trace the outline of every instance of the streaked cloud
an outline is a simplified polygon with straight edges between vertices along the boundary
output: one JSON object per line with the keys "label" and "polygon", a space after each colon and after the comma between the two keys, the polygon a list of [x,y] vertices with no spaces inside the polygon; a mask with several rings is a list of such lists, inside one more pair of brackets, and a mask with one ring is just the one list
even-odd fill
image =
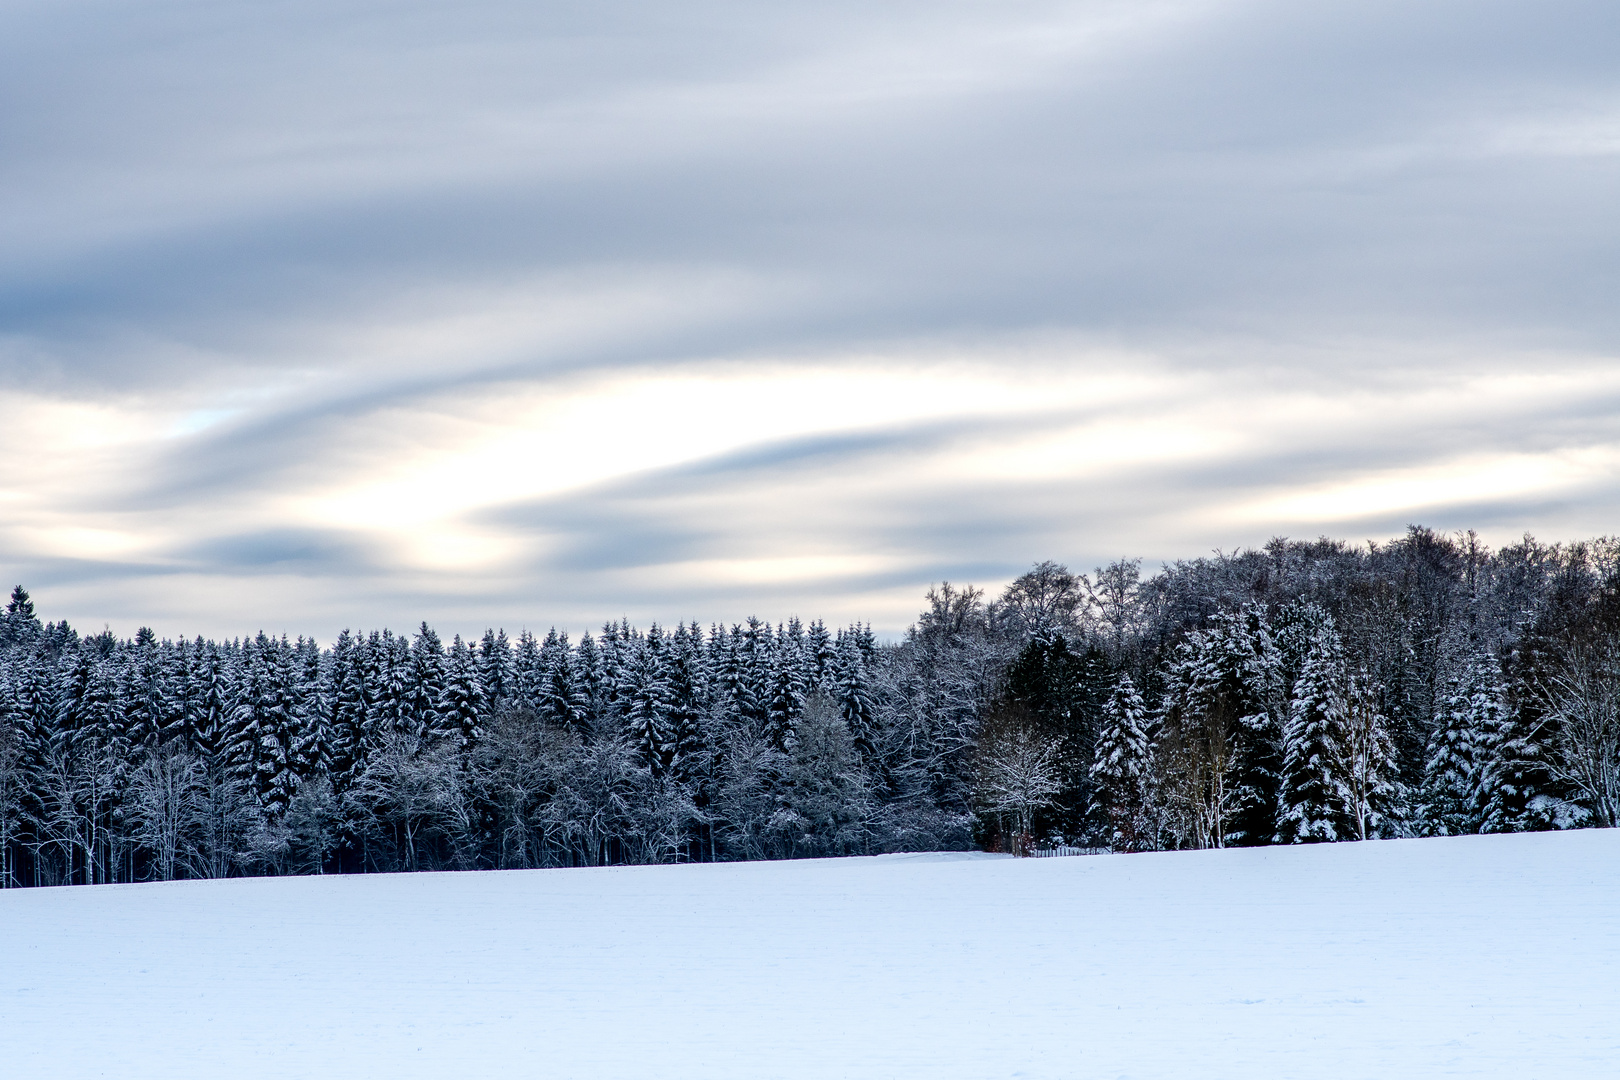
{"label": "streaked cloud", "polygon": [[1620,181],[1618,20],[1601,4],[1285,4],[1278,2],[532,5],[487,1],[453,7],[412,3],[0,5],[0,414],[0,570],[30,584],[46,613],[128,633],[142,620],[169,634],[434,622],[455,629],[799,614],[903,628],[930,580],[997,583],[1041,557],[1085,567],[1125,553],[1166,560],[1291,534],[1385,538],[1409,523],[1566,537],[1614,531],[1620,394],[1613,192]]}

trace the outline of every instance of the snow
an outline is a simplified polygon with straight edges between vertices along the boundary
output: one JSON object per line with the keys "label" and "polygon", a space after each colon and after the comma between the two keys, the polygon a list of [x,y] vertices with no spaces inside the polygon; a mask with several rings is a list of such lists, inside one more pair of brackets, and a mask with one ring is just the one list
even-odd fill
{"label": "snow", "polygon": [[248,880],[15,891],[0,894],[0,1039],[8,1075],[54,1077],[1279,1077],[1610,1076],[1620,1055],[1620,830],[1221,851],[1022,860],[983,855],[903,856],[780,863]]}

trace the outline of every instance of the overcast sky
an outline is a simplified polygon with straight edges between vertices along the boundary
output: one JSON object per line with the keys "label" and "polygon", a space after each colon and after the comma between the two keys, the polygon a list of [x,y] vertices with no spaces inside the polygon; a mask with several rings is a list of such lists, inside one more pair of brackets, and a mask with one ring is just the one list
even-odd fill
{"label": "overcast sky", "polygon": [[1409,524],[1565,540],[1620,531],[1620,7],[1611,0],[1517,2],[708,2],[0,0],[0,572],[82,629],[221,635],[434,623],[446,631],[793,615],[903,630],[931,581],[999,586],[1040,558],[1084,569],[1123,555],[1164,561],[1263,543],[1274,535],[1389,539]]}

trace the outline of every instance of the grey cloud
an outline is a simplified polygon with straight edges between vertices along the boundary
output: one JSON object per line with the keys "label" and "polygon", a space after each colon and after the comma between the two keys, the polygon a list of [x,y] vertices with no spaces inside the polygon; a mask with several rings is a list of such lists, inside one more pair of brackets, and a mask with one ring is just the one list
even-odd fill
{"label": "grey cloud", "polygon": [[180,554],[191,563],[191,567],[205,566],[214,572],[255,572],[296,568],[316,568],[326,573],[365,574],[374,554],[339,532],[297,528],[274,528],[213,538],[185,549]]}
{"label": "grey cloud", "polygon": [[[200,508],[294,491],[390,411],[612,367],[660,370],[747,356],[804,357],[1055,332],[1156,353],[1173,373],[1265,373],[1306,388],[1446,374],[1539,351],[1611,355],[1620,344],[1614,192],[1620,184],[1620,13],[1596,1],[1448,3],[1006,4],[350,4],[13,6],[0,66],[0,385],[92,400],[244,394],[239,417],[155,449],[138,479],[85,505],[126,512]],[[1372,420],[1299,444],[1054,482],[919,479],[916,490],[785,514],[799,528],[813,512],[867,550],[908,552],[918,577],[1006,575],[1043,553],[1112,558],[1097,536],[1168,530],[1152,558],[1239,540],[1176,525],[1177,508],[1439,458],[1465,445],[1548,450],[1614,441],[1617,401],[1599,394],[1581,403],[1444,419],[1392,437]],[[469,582],[467,594],[550,596],[623,605],[613,573],[743,550],[736,530],[771,515],[790,485],[936,452],[958,437],[994,438],[993,421],[777,440],[545,500],[483,512],[475,522],[555,544],[518,585]],[[613,327],[559,344],[519,344],[406,370],[331,343],[409,317],[421,292],[602,271],[716,272],[781,287],[778,298],[707,315]],[[367,577],[377,554],[320,531],[261,532],[222,518],[209,536],[170,553],[176,564],[218,573]],[[1446,521],[1580,520],[1567,498],[1434,504]],[[1560,123],[1591,126],[1593,147],[1542,151],[1496,138],[1500,130]],[[1142,25],[1054,62],[1042,50],[1108,15]],[[167,563],[50,565],[21,559],[0,564],[71,576],[159,574]],[[708,599],[790,601],[810,586],[717,589]],[[324,366],[297,395],[252,395],[288,372]],[[823,582],[849,594],[895,585],[887,570]],[[446,602],[403,581],[370,595]],[[1077,534],[1075,503],[1098,507]],[[1353,527],[1400,529],[1388,515]],[[1008,359],[1008,381],[1033,377]]]}

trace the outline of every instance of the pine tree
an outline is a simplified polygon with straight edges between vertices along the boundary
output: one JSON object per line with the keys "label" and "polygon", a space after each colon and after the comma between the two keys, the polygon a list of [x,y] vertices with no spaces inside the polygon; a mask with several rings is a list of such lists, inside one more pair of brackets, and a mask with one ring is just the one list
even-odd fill
{"label": "pine tree", "polygon": [[150,628],[141,627],[131,648],[122,656],[120,698],[123,702],[127,728],[132,745],[145,749],[157,747],[162,731],[168,726],[168,714],[171,709],[171,694],[165,685],[159,647],[154,633]]}
{"label": "pine tree", "polygon": [[518,702],[524,707],[537,713],[541,712],[540,698],[542,690],[544,669],[539,641],[526,629],[520,633],[513,660],[513,691]]}
{"label": "pine tree", "polygon": [[669,755],[668,766],[670,773],[679,781],[688,781],[699,766],[699,759],[706,747],[703,729],[702,634],[695,623],[688,627],[683,623],[679,625],[668,650],[667,665]]}
{"label": "pine tree", "polygon": [[821,619],[815,619],[808,627],[804,649],[810,677],[811,689],[823,689],[834,676],[837,658],[837,644]]}
{"label": "pine tree", "polygon": [[547,722],[557,727],[574,731],[586,738],[590,733],[588,721],[589,703],[575,675],[576,662],[571,654],[566,633],[560,634],[552,627],[539,651],[540,674],[535,706],[540,716]]}
{"label": "pine tree", "polygon": [[762,733],[765,727],[772,686],[770,655],[771,633],[768,626],[752,615],[743,626],[732,626],[731,636],[734,653],[734,669],[729,673],[733,682],[732,693],[736,713],[742,721]]}
{"label": "pine tree", "polygon": [[1551,824],[1536,813],[1536,797],[1553,790],[1544,721],[1522,708],[1509,705],[1499,666],[1488,653],[1477,653],[1470,662],[1470,710],[1475,736],[1476,758],[1470,800],[1479,831],[1489,833],[1517,832],[1548,828]]}
{"label": "pine tree", "polygon": [[156,676],[159,686],[157,697],[162,704],[157,737],[157,745],[183,745],[189,733],[189,716],[191,712],[189,676],[191,646],[182,639],[177,645],[166,642],[159,658],[159,669]]}
{"label": "pine tree", "polygon": [[1147,731],[1147,708],[1129,675],[1121,675],[1104,707],[1089,774],[1092,786],[1091,816],[1113,851],[1136,851],[1153,847],[1153,829],[1147,813],[1152,771],[1151,746]]}
{"label": "pine tree", "polygon": [[325,677],[320,648],[314,640],[300,637],[294,650],[298,670],[294,687],[295,713],[290,748],[290,763],[301,784],[322,771],[328,758],[326,721],[329,711],[324,695]]}
{"label": "pine tree", "polygon": [[217,759],[223,754],[230,721],[230,702],[233,695],[226,666],[218,646],[199,637],[194,645],[187,677],[188,685],[185,730],[192,746],[207,759]]}
{"label": "pine tree", "polygon": [[479,677],[491,706],[515,694],[512,651],[503,627],[500,631],[486,630],[478,651],[477,665]]}
{"label": "pine tree", "polygon": [[362,769],[367,750],[365,730],[366,706],[363,673],[353,635],[345,628],[339,635],[332,649],[328,678],[329,683],[327,732],[328,768],[335,791],[341,796],[353,785]]}
{"label": "pine tree", "polygon": [[1348,755],[1348,726],[1347,683],[1341,638],[1328,620],[1314,634],[1294,686],[1285,733],[1277,838],[1278,843],[1332,842],[1356,836],[1346,805],[1344,768]]}
{"label": "pine tree", "polygon": [[664,776],[673,757],[674,742],[669,719],[672,694],[668,684],[662,631],[655,622],[644,640],[630,650],[623,676],[624,681],[619,697],[624,704],[626,725],[631,742],[643,764],[656,777]]}
{"label": "pine tree", "polygon": [[444,724],[438,712],[446,690],[446,658],[440,638],[424,621],[420,626],[412,651],[412,673],[408,703],[408,723],[411,732],[424,734],[441,730]]}
{"label": "pine tree", "polygon": [[607,695],[602,685],[602,666],[594,637],[588,632],[583,634],[574,654],[570,672],[575,691],[584,704],[579,722],[582,732],[590,734],[605,723],[604,704]]}
{"label": "pine tree", "polygon": [[766,706],[764,733],[768,741],[778,750],[786,751],[792,747],[798,721],[803,712],[805,701],[802,655],[792,637],[779,633],[769,661],[769,691]]}
{"label": "pine tree", "polygon": [[1432,835],[1455,835],[1478,832],[1478,820],[1473,806],[1480,753],[1478,723],[1473,680],[1478,664],[1469,661],[1462,672],[1453,675],[1439,701],[1433,730],[1428,741],[1421,797],[1425,831]]}
{"label": "pine tree", "polygon": [[15,586],[11,594],[6,610],[7,615],[17,619],[31,620],[35,618],[35,609],[28,592],[19,584]]}
{"label": "pine tree", "polygon": [[1394,743],[1388,732],[1388,720],[1377,708],[1368,674],[1364,670],[1351,679],[1347,702],[1345,793],[1347,814],[1355,827],[1355,838],[1363,840],[1376,836],[1385,837],[1399,835],[1405,799]]}
{"label": "pine tree", "polygon": [[457,634],[445,659],[444,685],[437,707],[436,738],[449,741],[458,751],[466,752],[483,738],[483,720],[488,701],[479,682],[473,655]]}
{"label": "pine tree", "polygon": [[834,685],[834,695],[853,744],[864,762],[870,762],[876,756],[877,730],[876,715],[866,663],[855,634],[840,632],[835,645],[831,680]]}
{"label": "pine tree", "polygon": [[263,655],[264,672],[258,683],[260,697],[254,706],[258,745],[254,757],[254,785],[261,806],[274,816],[284,813],[298,787],[299,779],[295,766],[294,746],[300,727],[296,687],[298,676],[293,651],[284,637],[278,642],[268,642]]}

